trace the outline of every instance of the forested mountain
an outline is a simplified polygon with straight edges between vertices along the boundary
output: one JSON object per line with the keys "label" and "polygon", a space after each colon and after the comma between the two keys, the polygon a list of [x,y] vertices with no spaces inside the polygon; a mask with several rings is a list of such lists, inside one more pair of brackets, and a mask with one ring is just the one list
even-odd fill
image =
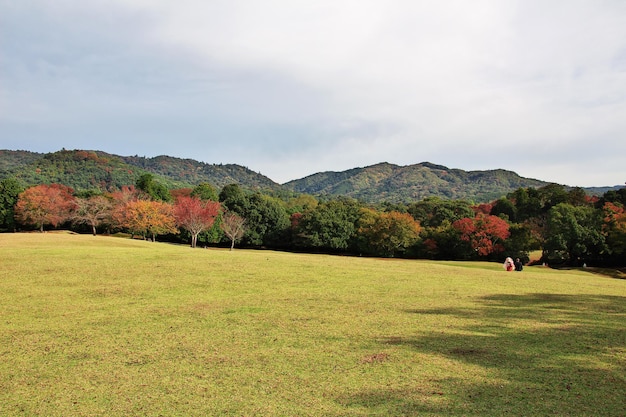
{"label": "forested mountain", "polygon": [[23,151],[13,151],[1,150],[0,155],[0,178],[14,177],[25,186],[47,183],[60,183],[78,190],[112,190],[129,185],[134,185],[141,175],[147,173],[154,174],[158,180],[169,188],[183,188],[206,182],[220,188],[228,184],[236,183],[251,189],[267,189],[272,190],[281,189],[280,185],[266,177],[241,166],[232,164],[222,165],[208,164],[189,159],[183,159],[166,156],[150,158],[135,156],[118,156],[98,151],[64,150],[52,153],[40,154]]}
{"label": "forested mountain", "polygon": [[383,163],[363,168],[357,168],[341,172],[323,172],[286,183],[285,186],[296,192],[318,195],[326,195],[330,196],[343,195],[366,201],[404,202],[421,200],[427,197],[436,196],[449,199],[462,199],[479,202],[492,201],[520,187],[540,187],[549,183],[543,181],[521,177],[513,172],[500,169],[484,171],[465,171],[458,169],[450,169],[444,166],[425,162],[418,164],[405,166]]}
{"label": "forested mountain", "polygon": [[[356,168],[341,172],[321,172],[281,185],[262,175],[242,166],[234,164],[209,164],[190,159],[184,159],[167,156],[147,157],[114,155],[99,151],[67,150],[44,154],[25,151],[0,150],[0,178],[14,177],[24,186],[46,183],[58,183],[69,186],[77,190],[113,190],[128,185],[134,185],[142,174],[149,173],[170,189],[189,187],[206,182],[220,189],[229,184],[237,184],[247,189],[294,193],[304,193],[323,197],[346,196],[370,203],[390,202],[395,203],[418,201],[431,196],[454,200],[461,199],[477,202],[493,201],[521,187],[543,187],[548,182],[521,177],[513,172],[504,170],[466,171],[425,162],[406,166],[382,163],[362,168]],[[592,192],[598,196],[610,188],[594,188]]]}

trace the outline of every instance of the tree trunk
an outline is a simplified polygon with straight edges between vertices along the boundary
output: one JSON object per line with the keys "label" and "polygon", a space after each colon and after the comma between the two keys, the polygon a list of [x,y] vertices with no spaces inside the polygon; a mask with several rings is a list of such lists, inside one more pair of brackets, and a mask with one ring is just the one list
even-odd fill
{"label": "tree trunk", "polygon": [[92,224],[92,230],[93,236],[96,236],[96,226]]}
{"label": "tree trunk", "polygon": [[231,252],[234,248],[235,240],[233,239],[231,239],[231,245],[230,250]]}

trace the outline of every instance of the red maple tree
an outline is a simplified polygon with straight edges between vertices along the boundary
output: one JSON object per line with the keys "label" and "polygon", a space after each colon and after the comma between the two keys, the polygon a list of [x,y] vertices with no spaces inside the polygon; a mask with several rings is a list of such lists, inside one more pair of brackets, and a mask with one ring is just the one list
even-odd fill
{"label": "red maple tree", "polygon": [[212,227],[216,218],[219,214],[221,206],[219,202],[208,200],[204,201],[197,197],[185,196],[181,196],[176,201],[174,205],[174,216],[178,226],[188,231],[191,235],[191,247],[195,248],[197,243],[198,235]]}
{"label": "red maple tree", "polygon": [[510,236],[509,227],[508,223],[504,220],[496,216],[490,215],[479,214],[473,218],[465,218],[455,221],[452,225],[453,228],[460,232],[460,239],[470,243],[471,248],[480,256],[487,256],[493,253],[498,253],[504,250],[502,242]]}

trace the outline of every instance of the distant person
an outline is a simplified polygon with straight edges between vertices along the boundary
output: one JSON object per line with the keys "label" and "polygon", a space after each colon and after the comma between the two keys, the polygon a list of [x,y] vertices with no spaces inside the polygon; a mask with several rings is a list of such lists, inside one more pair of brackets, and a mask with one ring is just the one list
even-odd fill
{"label": "distant person", "polygon": [[503,265],[506,271],[514,271],[515,269],[515,265],[513,259],[509,257],[507,257]]}
{"label": "distant person", "polygon": [[519,271],[518,272],[522,271],[523,267],[523,265],[520,259],[521,258],[516,258],[515,263],[514,262],[515,271]]}

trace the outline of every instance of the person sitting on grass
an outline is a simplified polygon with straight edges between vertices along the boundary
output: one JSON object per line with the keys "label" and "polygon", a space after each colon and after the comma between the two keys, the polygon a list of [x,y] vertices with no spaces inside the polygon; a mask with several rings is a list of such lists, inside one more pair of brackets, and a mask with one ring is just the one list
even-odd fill
{"label": "person sitting on grass", "polygon": [[513,258],[507,257],[505,261],[503,266],[506,271],[513,271],[515,270],[515,266],[513,260],[511,259]]}

